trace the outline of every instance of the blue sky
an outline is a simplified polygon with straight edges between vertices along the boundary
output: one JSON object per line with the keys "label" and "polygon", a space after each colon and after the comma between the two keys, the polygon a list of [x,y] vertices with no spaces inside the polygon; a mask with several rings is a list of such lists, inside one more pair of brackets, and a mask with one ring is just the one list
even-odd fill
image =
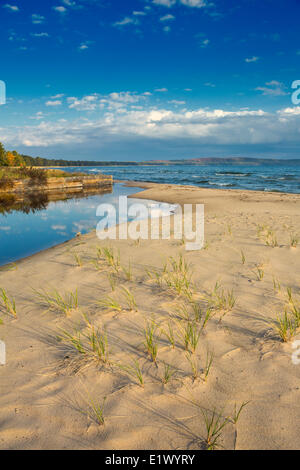
{"label": "blue sky", "polygon": [[291,83],[300,78],[299,64],[300,58],[299,25],[300,2],[295,0],[125,0],[0,0],[1,80],[5,81],[7,89],[7,104],[0,106],[0,139],[7,147],[29,155],[71,159],[114,160],[132,160],[227,156],[298,158],[300,138],[300,108],[291,102]]}

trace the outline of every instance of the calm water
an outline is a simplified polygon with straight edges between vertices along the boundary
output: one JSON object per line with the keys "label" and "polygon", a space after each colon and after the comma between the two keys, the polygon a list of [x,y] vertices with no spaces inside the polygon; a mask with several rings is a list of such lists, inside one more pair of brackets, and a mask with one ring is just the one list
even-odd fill
{"label": "calm water", "polygon": [[112,174],[115,179],[125,180],[126,179],[138,181],[151,181],[159,183],[182,184],[194,185],[200,187],[255,190],[266,191],[274,191],[294,193],[300,193],[300,165],[289,166],[284,164],[278,165],[232,165],[224,164],[222,165],[212,165],[198,166],[194,165],[140,166],[102,167],[74,168],[69,168],[68,171],[83,171],[93,173],[102,172],[106,174]]}
{"label": "calm water", "polygon": [[[101,220],[96,215],[96,208],[101,203],[109,203],[116,204],[116,209],[119,195],[130,195],[138,192],[139,188],[127,188],[120,184],[115,184],[112,193],[101,194],[80,198],[75,198],[61,201],[49,202],[41,196],[42,198],[33,200],[32,204],[22,205],[16,209],[12,208],[0,208],[4,213],[0,214],[0,265],[12,262],[73,238],[78,232],[86,233],[96,228],[97,223]],[[128,199],[128,205],[138,201],[135,199]]]}
{"label": "calm water", "polygon": [[[63,242],[75,236],[77,232],[85,233],[95,228],[100,219],[96,217],[96,208],[101,203],[116,203],[119,195],[128,195],[139,192],[139,188],[127,188],[120,184],[114,184],[113,193],[101,194],[55,202],[48,202],[46,195],[35,197],[27,204],[20,203],[12,206],[0,205],[0,265],[8,263]],[[202,187],[286,192],[295,193],[300,193],[300,165],[290,166],[282,164],[273,166],[265,165],[213,165],[197,166],[193,165],[145,166],[137,166],[68,168],[67,171],[82,171],[92,174],[99,172],[113,175],[115,179],[123,180],[150,181],[161,183],[186,184]]]}

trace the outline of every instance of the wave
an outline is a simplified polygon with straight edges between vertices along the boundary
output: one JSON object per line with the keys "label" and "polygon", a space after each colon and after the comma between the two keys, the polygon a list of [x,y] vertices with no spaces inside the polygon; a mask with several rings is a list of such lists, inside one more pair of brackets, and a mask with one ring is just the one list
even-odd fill
{"label": "wave", "polygon": [[222,172],[216,172],[215,175],[218,176],[224,176],[228,175],[239,176],[243,177],[246,176],[250,176],[254,173],[246,173],[231,171],[224,171]]}

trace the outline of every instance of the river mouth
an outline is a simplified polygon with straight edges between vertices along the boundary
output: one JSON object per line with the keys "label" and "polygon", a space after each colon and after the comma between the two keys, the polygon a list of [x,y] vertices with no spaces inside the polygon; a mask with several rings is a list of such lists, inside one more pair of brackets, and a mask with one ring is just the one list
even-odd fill
{"label": "river mouth", "polygon": [[[77,193],[35,193],[23,198],[15,198],[12,194],[0,197],[0,266],[8,264],[64,242],[74,237],[78,232],[85,234],[95,229],[100,218],[96,216],[96,210],[99,204],[114,204],[117,209],[119,196],[129,196],[139,192],[143,189],[127,187],[120,183],[115,183],[111,189],[93,190]],[[133,203],[135,199],[130,199],[128,203]]]}

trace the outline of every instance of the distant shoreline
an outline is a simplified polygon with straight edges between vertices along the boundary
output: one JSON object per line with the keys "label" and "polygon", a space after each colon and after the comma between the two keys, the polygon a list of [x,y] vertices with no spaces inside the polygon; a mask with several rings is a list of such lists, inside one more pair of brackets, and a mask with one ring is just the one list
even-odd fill
{"label": "distant shoreline", "polygon": [[68,164],[62,165],[49,165],[41,166],[35,165],[39,168],[59,168],[78,167],[82,168],[94,166],[94,167],[127,166],[160,166],[183,165],[205,166],[208,165],[248,165],[257,166],[263,164],[271,166],[272,165],[293,165],[300,166],[300,159],[268,159],[246,158],[205,158],[201,159],[173,160],[154,160],[137,162],[133,161],[117,161],[87,162],[84,165],[82,161],[72,161]]}

